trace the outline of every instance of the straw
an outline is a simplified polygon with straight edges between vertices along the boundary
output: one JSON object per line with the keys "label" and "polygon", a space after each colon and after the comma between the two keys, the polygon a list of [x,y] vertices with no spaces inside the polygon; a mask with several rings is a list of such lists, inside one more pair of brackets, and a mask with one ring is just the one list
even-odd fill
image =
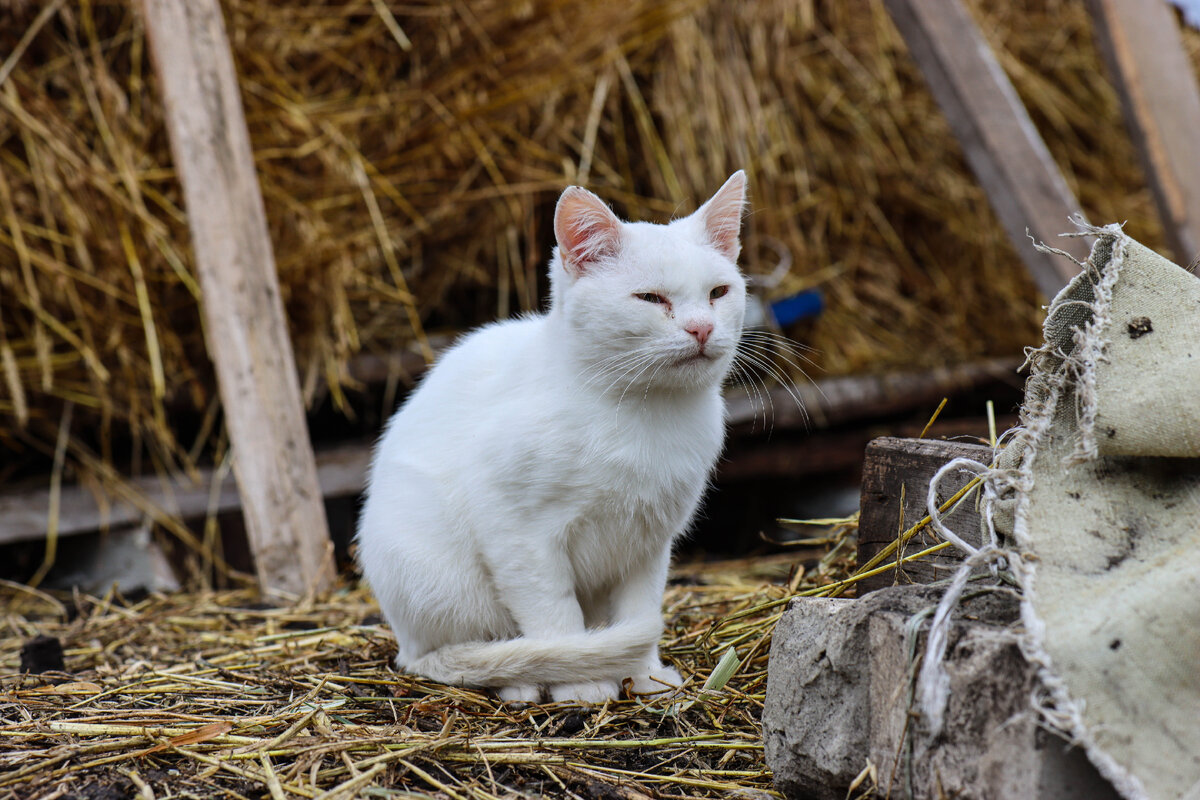
{"label": "straw", "polygon": [[[124,797],[143,793],[133,774],[157,796],[389,796],[392,791],[467,797],[542,796],[644,796],[725,797],[748,790],[772,792],[758,725],[774,610],[754,611],[789,595],[786,580],[793,555],[681,566],[664,602],[669,614],[661,652],[686,678],[680,693],[642,696],[585,708],[566,704],[508,707],[486,692],[440,685],[393,670],[394,642],[367,590],[347,585],[303,610],[264,607],[248,591],[153,595],[135,603],[79,595],[71,602],[73,619],[45,595],[4,590],[10,628],[21,633],[0,641],[0,795],[39,796],[53,790],[69,794],[106,787]],[[36,632],[61,638],[69,674],[17,675],[20,641]]]}

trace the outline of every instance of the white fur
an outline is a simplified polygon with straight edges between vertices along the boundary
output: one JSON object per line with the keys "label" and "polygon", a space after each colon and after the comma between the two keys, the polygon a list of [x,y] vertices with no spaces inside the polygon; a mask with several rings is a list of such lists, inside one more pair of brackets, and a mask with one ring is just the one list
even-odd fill
{"label": "white fur", "polygon": [[[745,175],[739,171],[697,213],[666,225],[620,222],[597,197],[575,186],[564,191],[555,213],[558,244],[550,264],[552,296],[548,313],[485,326],[467,336],[445,354],[388,425],[375,455],[358,534],[360,566],[398,640],[397,666],[447,683],[498,687],[506,700],[535,700],[545,686],[556,700],[596,702],[618,695],[621,680],[633,677],[635,691],[660,691],[681,678],[659,660],[657,645],[662,629],[661,606],[672,542],[688,528],[724,441],[724,408],[721,390],[741,334],[746,286],[736,266],[737,237],[745,194]],[[670,303],[648,302],[638,294],[658,294]],[[724,297],[709,299],[715,287],[729,287]],[[696,332],[712,326],[702,348]]]}

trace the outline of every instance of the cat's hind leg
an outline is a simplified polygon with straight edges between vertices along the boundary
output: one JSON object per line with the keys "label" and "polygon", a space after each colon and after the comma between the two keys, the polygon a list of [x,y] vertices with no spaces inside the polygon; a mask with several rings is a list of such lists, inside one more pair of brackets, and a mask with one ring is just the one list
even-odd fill
{"label": "cat's hind leg", "polygon": [[457,528],[437,479],[400,461],[377,464],[370,493],[361,515],[357,542],[360,567],[397,642],[396,666],[403,671],[429,653],[452,643],[509,638],[517,634],[514,625],[497,605],[488,580],[474,558],[468,541]]}

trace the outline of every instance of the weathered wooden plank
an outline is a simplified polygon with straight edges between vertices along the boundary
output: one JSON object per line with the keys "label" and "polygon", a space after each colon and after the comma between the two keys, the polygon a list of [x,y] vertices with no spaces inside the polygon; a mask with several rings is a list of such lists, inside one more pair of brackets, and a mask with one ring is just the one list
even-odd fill
{"label": "weathered wooden plank", "polygon": [[1200,254],[1200,162],[1196,149],[1200,128],[1200,90],[1173,11],[1166,2],[1146,2],[1142,0],[1089,0],[1098,41],[1107,61],[1122,102],[1124,115],[1139,154],[1177,263],[1187,264]]}
{"label": "weathered wooden plank", "polygon": [[[765,397],[731,386],[726,392],[732,429],[730,450],[719,467],[718,480],[752,480],[771,475],[801,476],[852,468],[859,464],[868,433],[849,432],[798,441],[776,440],[749,448],[738,447],[739,442],[756,442],[764,429],[818,429],[840,423],[921,408],[932,409],[942,398],[997,381],[1015,379],[1016,362],[1000,359],[929,371],[826,378],[798,388],[811,416],[807,418],[784,389],[774,386]],[[146,506],[156,507],[178,519],[202,517],[210,510],[224,512],[240,510],[243,503],[233,480],[227,478],[214,490],[214,471],[202,468],[194,482],[180,476],[166,480],[151,475],[129,479],[132,489],[146,499]],[[58,529],[61,536],[138,524],[147,516],[143,508],[75,484],[62,487]],[[0,490],[0,543],[42,539],[49,524],[49,490],[24,486]],[[371,454],[370,443],[347,444],[315,454],[321,493],[327,498],[358,494],[364,487]],[[356,358],[350,370],[353,379],[379,384],[397,372],[416,377],[424,368],[424,359],[416,354],[399,354],[392,358]],[[955,430],[961,432],[966,424],[958,419]],[[769,404],[765,423],[763,403]],[[933,431],[945,430],[940,424]]]}
{"label": "weathered wooden plank", "polygon": [[218,0],[144,0],[143,7],[150,49],[160,81],[174,161],[181,180],[203,298],[206,341],[216,369],[222,401],[234,451],[234,470],[240,487],[246,524],[261,587],[297,595],[328,586],[333,578],[328,530],[282,305],[271,244],[231,54]]}
{"label": "weathered wooden plank", "polygon": [[[937,470],[954,458],[963,457],[986,463],[992,458],[992,448],[983,445],[946,441],[884,437],[871,441],[866,450],[862,479],[858,544],[858,563],[864,564],[897,538],[900,532],[911,527],[927,515],[926,502],[930,481]],[[952,575],[963,555],[952,547],[895,570],[888,571],[857,583],[859,595],[897,583],[928,583]],[[969,543],[978,545],[981,540],[980,520],[974,504],[968,501],[943,518],[947,525]],[[912,554],[941,541],[929,530],[924,530],[912,538],[902,552]],[[970,474],[946,475],[941,485],[941,497],[948,498],[969,481]]]}
{"label": "weathered wooden plank", "polygon": [[[214,487],[217,477],[214,470],[200,469],[194,481],[181,476],[165,479],[155,476],[145,476],[129,479],[130,489],[146,501],[141,505],[78,485],[63,486],[59,506],[58,534],[68,536],[109,528],[116,529],[142,524],[148,516],[147,507],[157,508],[178,519],[202,518],[209,513],[222,513],[242,509],[242,501],[233,477],[226,476]],[[45,537],[49,522],[50,490],[18,488],[0,493],[0,543],[37,540]],[[316,461],[320,492],[325,497],[343,497],[357,494],[364,488],[371,450],[368,444],[354,444],[318,453]]]}
{"label": "weathered wooden plank", "polygon": [[1039,289],[1050,298],[1078,271],[1069,261],[1036,251],[1028,235],[1066,251],[1081,260],[1087,257],[1090,244],[1082,239],[1059,239],[1059,233],[1073,230],[1067,218],[1082,212],[1012,85],[961,0],[886,0],[885,4],[964,151],[968,163],[987,194],[992,207]]}
{"label": "weathered wooden plank", "polygon": [[[813,420],[807,423],[793,399],[779,386],[771,390],[770,426],[777,430],[831,424],[922,407],[933,408],[939,398],[1014,375],[1015,363],[1002,360],[925,373],[903,373],[822,379],[802,390],[804,399],[812,406]],[[736,448],[736,441],[754,438],[746,434],[764,429],[762,397],[751,402],[741,388],[731,387],[727,396],[733,433],[730,453],[720,466],[720,479],[744,480],[771,475],[799,475],[845,468],[859,464],[867,433],[847,433],[811,443],[774,442],[744,453]],[[201,469],[195,482],[179,477],[164,481],[155,475],[130,479],[131,487],[151,504],[181,519],[204,516],[213,502],[215,512],[234,511],[242,506],[235,482],[226,478],[213,494],[213,470]],[[59,534],[67,535],[139,523],[145,515],[144,511],[113,496],[97,496],[84,486],[63,486],[59,517]],[[0,490],[0,543],[43,538],[48,525],[49,491],[27,487]],[[357,443],[316,453],[319,483],[324,497],[347,496],[363,490],[371,453],[370,443]],[[398,355],[390,367],[388,359],[369,359],[350,371],[355,378],[367,382],[382,382],[393,369],[419,375],[424,359]]]}

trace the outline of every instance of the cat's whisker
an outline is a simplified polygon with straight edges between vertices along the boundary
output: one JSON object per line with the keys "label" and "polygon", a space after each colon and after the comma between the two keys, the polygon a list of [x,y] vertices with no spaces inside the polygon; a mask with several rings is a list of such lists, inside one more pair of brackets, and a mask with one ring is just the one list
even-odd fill
{"label": "cat's whisker", "polygon": [[750,365],[756,367],[774,380],[787,390],[798,405],[803,405],[797,393],[792,390],[796,388],[792,377],[768,357],[751,351],[738,353],[738,358],[743,360]]}
{"label": "cat's whisker", "polygon": [[658,361],[658,367],[652,375],[651,380],[663,364],[659,359],[649,358],[645,360],[645,364],[630,380],[618,399],[617,408],[619,409],[624,400],[625,396],[628,392],[651,365]]}
{"label": "cat's whisker", "polygon": [[[754,344],[750,344],[746,351],[754,354],[765,361],[769,361],[774,365],[773,359],[777,358],[781,360],[801,375],[804,379],[808,381],[823,399],[828,400],[820,386],[806,371],[802,366],[798,364],[785,354],[774,351],[767,351]],[[795,387],[795,382],[789,374],[785,382]]]}
{"label": "cat's whisker", "polygon": [[783,347],[797,353],[814,353],[818,352],[815,348],[805,345],[773,331],[760,329],[743,330],[742,338],[767,342]]}
{"label": "cat's whisker", "polygon": [[789,365],[820,392],[820,387],[808,373],[804,366],[819,370],[820,366],[804,353],[816,351],[777,334],[752,331],[750,336],[744,336],[739,343],[739,347],[751,350],[769,358],[777,358]]}
{"label": "cat's whisker", "polygon": [[[770,432],[773,428],[773,400],[769,393],[765,393],[760,389],[761,379],[749,372],[744,365],[735,360],[731,366],[731,374],[735,379],[736,383],[741,386],[751,404],[754,413],[752,417],[752,425],[757,425],[759,413],[762,414],[764,430]],[[768,416],[768,403],[770,407],[770,416]]]}
{"label": "cat's whisker", "polygon": [[580,385],[581,389],[589,389],[612,376],[621,374],[626,370],[628,362],[626,355],[610,364],[597,364],[589,365],[588,370],[580,376],[581,381]]}
{"label": "cat's whisker", "polygon": [[793,379],[775,363],[768,358],[754,352],[743,349],[739,349],[736,357],[757,368],[776,380],[794,402],[800,411],[807,425],[810,421],[810,417],[798,392]]}
{"label": "cat's whisker", "polygon": [[761,352],[779,353],[788,357],[790,364],[792,359],[803,362],[812,368],[820,369],[819,365],[805,354],[809,352],[817,352],[813,349],[777,334],[760,331],[750,331],[743,334],[740,344],[753,347]]}
{"label": "cat's whisker", "polygon": [[587,388],[616,373],[623,375],[628,371],[629,365],[641,357],[652,355],[652,348],[639,348],[634,350],[617,353],[602,360],[589,365],[589,371],[593,371],[589,377],[580,376],[583,381],[582,386]]}
{"label": "cat's whisker", "polygon": [[754,407],[753,421],[757,426],[759,414],[762,418],[762,426],[764,430],[769,429],[773,416],[773,400],[768,393],[764,392],[761,386],[761,381],[740,364],[736,364],[739,382]]}
{"label": "cat's whisker", "polygon": [[789,365],[808,381],[823,399],[827,400],[818,383],[809,375],[800,362],[812,368],[820,370],[820,365],[807,356],[806,353],[817,353],[815,349],[773,331],[759,329],[745,330],[739,343],[739,348],[747,348],[767,358],[777,357]]}
{"label": "cat's whisker", "polygon": [[647,381],[643,395],[643,403],[648,399],[654,380],[665,364],[666,363],[661,361],[658,365]]}
{"label": "cat's whisker", "polygon": [[615,367],[605,375],[615,375],[601,393],[607,395],[627,376],[637,370],[641,372],[653,362],[655,355],[651,349],[641,349],[628,354],[626,358],[616,367]]}

